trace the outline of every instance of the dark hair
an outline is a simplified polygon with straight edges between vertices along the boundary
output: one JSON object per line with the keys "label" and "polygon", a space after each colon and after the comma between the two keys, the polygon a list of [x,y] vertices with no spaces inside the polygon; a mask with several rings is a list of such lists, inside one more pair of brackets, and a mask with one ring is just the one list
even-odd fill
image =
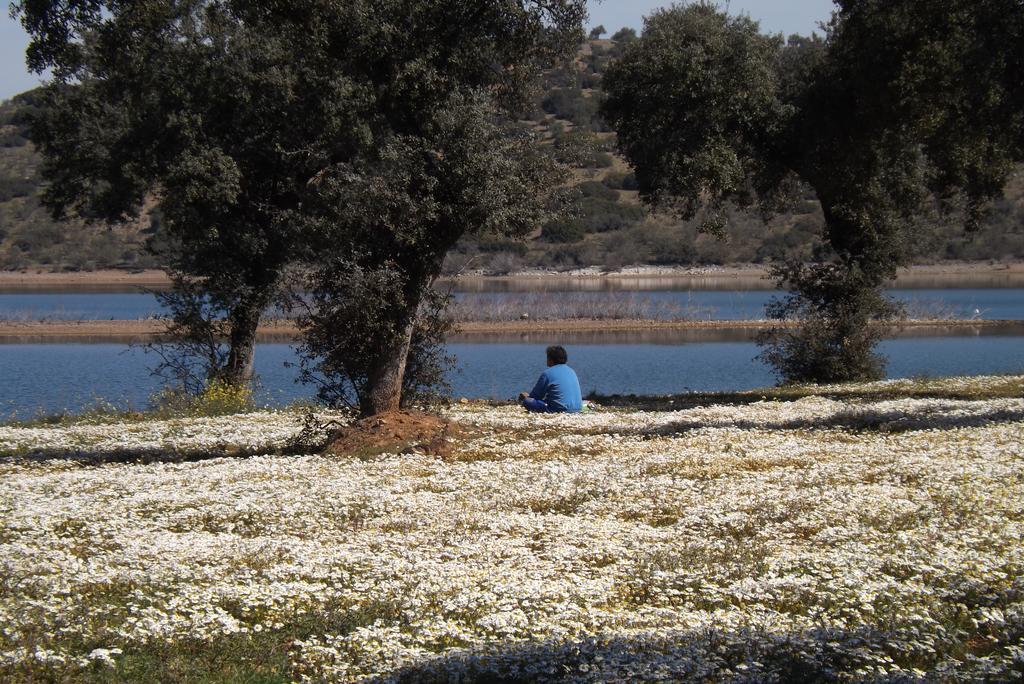
{"label": "dark hair", "polygon": [[549,346],[546,350],[547,359],[555,365],[567,363],[567,353],[563,346]]}

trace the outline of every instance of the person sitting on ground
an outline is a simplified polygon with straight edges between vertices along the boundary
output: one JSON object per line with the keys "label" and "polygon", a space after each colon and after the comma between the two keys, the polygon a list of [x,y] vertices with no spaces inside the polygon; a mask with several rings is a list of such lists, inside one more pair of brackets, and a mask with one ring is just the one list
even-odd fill
{"label": "person sitting on ground", "polygon": [[542,373],[533,390],[528,394],[524,392],[519,394],[519,402],[530,412],[545,413],[578,412],[582,411],[582,397],[579,383],[576,373],[567,364],[567,352],[562,346],[551,346],[546,349],[548,369]]}

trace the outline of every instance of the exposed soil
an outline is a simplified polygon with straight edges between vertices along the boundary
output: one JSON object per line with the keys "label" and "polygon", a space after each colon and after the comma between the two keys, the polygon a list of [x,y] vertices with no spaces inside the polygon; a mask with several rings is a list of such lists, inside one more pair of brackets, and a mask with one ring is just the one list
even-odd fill
{"label": "exposed soil", "polygon": [[20,271],[0,271],[0,290],[11,292],[23,291],[30,292],[40,291],[75,292],[129,291],[143,289],[168,289],[171,283],[163,271],[154,269],[137,271],[115,270],[107,270],[72,272],[51,272],[38,269],[28,269]]}
{"label": "exposed soil", "polygon": [[404,410],[362,419],[337,431],[324,453],[341,456],[370,456],[383,453],[419,453],[443,457],[448,455],[452,448],[452,439],[459,434],[459,426],[439,416],[425,412]]}

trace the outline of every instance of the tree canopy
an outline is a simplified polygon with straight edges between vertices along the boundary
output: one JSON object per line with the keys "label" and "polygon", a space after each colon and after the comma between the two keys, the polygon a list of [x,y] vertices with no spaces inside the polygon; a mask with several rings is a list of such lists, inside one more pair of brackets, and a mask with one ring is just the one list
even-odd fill
{"label": "tree canopy", "polygon": [[[90,0],[24,0],[13,6],[33,38],[27,55],[34,70],[52,69],[54,77],[33,133],[45,158],[46,201],[57,211],[110,220],[135,216],[148,201],[155,201],[176,244],[172,266],[182,277],[198,278],[224,307],[232,324],[233,378],[244,377],[251,366],[255,329],[264,308],[276,295],[284,267],[294,262],[316,263],[323,254],[357,261],[371,254],[438,256],[464,231],[491,229],[514,233],[522,223],[516,201],[545,195],[545,188],[534,185],[546,172],[511,174],[506,196],[473,204],[465,199],[477,186],[492,190],[493,174],[505,174],[509,163],[486,165],[460,146],[497,131],[492,121],[527,107],[541,67],[574,50],[582,34],[585,0],[476,0],[456,4],[439,0],[299,0],[283,3],[243,0],[160,0],[144,3]],[[415,310],[413,291],[430,281],[419,273],[410,278],[408,304]]]}
{"label": "tree canopy", "polygon": [[[840,0],[824,39],[764,35],[750,18],[732,17],[706,2],[658,11],[648,19],[642,39],[628,46],[621,61],[608,70],[603,84],[609,95],[603,112],[618,131],[620,148],[635,166],[642,195],[689,218],[704,211],[708,228],[720,229],[725,204],[758,205],[768,214],[787,206],[798,183],[810,185],[823,206],[826,236],[838,264],[785,269],[779,272],[802,300],[776,309],[780,316],[818,317],[825,340],[815,346],[838,361],[854,348],[871,349],[864,339],[870,320],[891,313],[880,298],[863,296],[866,290],[877,291],[903,261],[908,240],[939,212],[959,216],[968,228],[975,226],[988,201],[1001,190],[1015,164],[1024,160],[1024,80],[1020,78],[1024,48],[1024,6],[1017,0]],[[782,366],[788,379],[840,379],[878,372],[879,365],[840,363],[816,364],[804,374],[797,366]]]}

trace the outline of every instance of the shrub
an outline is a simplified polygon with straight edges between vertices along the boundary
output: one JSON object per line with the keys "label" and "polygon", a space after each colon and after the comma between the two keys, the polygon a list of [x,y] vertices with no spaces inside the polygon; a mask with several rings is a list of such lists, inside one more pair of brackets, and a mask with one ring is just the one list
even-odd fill
{"label": "shrub", "polygon": [[607,232],[624,228],[643,219],[646,212],[641,206],[621,203],[595,197],[583,197],[579,203],[579,210],[581,217],[583,229],[587,232]]}
{"label": "shrub", "polygon": [[28,142],[28,139],[18,131],[10,130],[0,133],[0,147],[9,148],[13,148],[25,146]]}
{"label": "shrub", "polygon": [[482,238],[477,242],[477,246],[480,252],[487,253],[511,253],[520,257],[525,256],[528,251],[528,246],[524,241],[505,238]]}
{"label": "shrub", "polygon": [[779,226],[769,232],[763,239],[762,244],[758,247],[754,260],[758,262],[791,260],[810,261],[814,247],[819,241],[820,227],[811,217],[801,216],[790,225]]}
{"label": "shrub", "polygon": [[901,309],[855,267],[838,263],[808,265],[795,262],[773,268],[773,275],[793,293],[781,300],[777,299],[766,307],[770,319],[799,322],[799,327],[778,327],[760,335],[757,342],[765,349],[758,357],[774,368],[784,383],[834,383],[884,378],[885,359],[874,351],[883,334],[881,323],[900,316]]}
{"label": "shrub", "polygon": [[582,93],[579,88],[574,88],[562,87],[550,91],[542,101],[541,106],[544,111],[561,119],[571,120],[576,110],[577,103],[583,99]]}
{"label": "shrub", "polygon": [[208,417],[230,415],[252,411],[256,409],[252,388],[247,385],[234,385],[219,379],[212,379],[199,394],[190,393],[182,385],[165,388],[152,397],[150,401],[151,407],[157,415],[171,416]]}
{"label": "shrub", "polygon": [[569,243],[581,241],[585,235],[585,231],[583,223],[578,219],[557,219],[545,225],[542,231],[542,239],[552,243]]}
{"label": "shrub", "polygon": [[490,274],[495,275],[505,275],[523,269],[523,258],[527,253],[520,254],[504,251],[489,253],[488,258],[482,264],[485,271]]}
{"label": "shrub", "polygon": [[639,189],[635,174],[631,173],[611,172],[604,178],[603,182],[607,187],[618,190],[631,191],[635,191]]}
{"label": "shrub", "polygon": [[587,163],[587,168],[611,168],[614,164],[614,159],[612,155],[606,152],[597,152]]}
{"label": "shrub", "polygon": [[604,245],[605,249],[604,266],[610,269],[618,269],[623,267],[647,262],[647,252],[634,236],[633,231],[616,233],[606,236]]}
{"label": "shrub", "polygon": [[587,265],[585,257],[585,253],[581,248],[581,243],[571,244],[561,245],[550,250],[546,256],[546,263],[555,268],[560,268],[567,269]]}
{"label": "shrub", "polygon": [[[317,397],[330,407],[357,410],[364,407],[374,388],[373,374],[379,366],[381,349],[400,342],[407,330],[404,310],[405,282],[390,265],[366,268],[342,257],[328,262],[304,284],[298,283],[293,307],[301,313],[297,320],[304,333],[302,342],[297,351],[300,358],[300,381],[317,387]],[[450,390],[446,375],[454,366],[454,359],[447,355],[443,340],[454,324],[447,312],[451,294],[429,288],[424,292],[415,315],[402,383],[401,402],[403,407],[446,397]]]}
{"label": "shrub", "polygon": [[556,159],[560,162],[582,168],[592,168],[594,164],[594,159],[599,152],[600,142],[593,133],[574,130],[556,138],[553,148]]}
{"label": "shrub", "polygon": [[617,202],[620,196],[618,191],[599,181],[587,181],[576,186],[584,197],[591,197],[613,202]]}
{"label": "shrub", "polygon": [[694,263],[697,259],[697,252],[694,244],[678,235],[664,234],[658,234],[649,241],[649,263],[660,265],[686,265]]}
{"label": "shrub", "polygon": [[628,27],[624,27],[611,36],[611,40],[617,43],[628,43],[637,39],[637,33],[635,29]]}
{"label": "shrub", "polygon": [[10,176],[0,176],[0,202],[6,202],[12,199],[31,196],[36,190],[37,184],[33,179]]}
{"label": "shrub", "polygon": [[581,87],[585,89],[598,89],[601,87],[602,77],[599,73],[584,73],[581,78]]}

